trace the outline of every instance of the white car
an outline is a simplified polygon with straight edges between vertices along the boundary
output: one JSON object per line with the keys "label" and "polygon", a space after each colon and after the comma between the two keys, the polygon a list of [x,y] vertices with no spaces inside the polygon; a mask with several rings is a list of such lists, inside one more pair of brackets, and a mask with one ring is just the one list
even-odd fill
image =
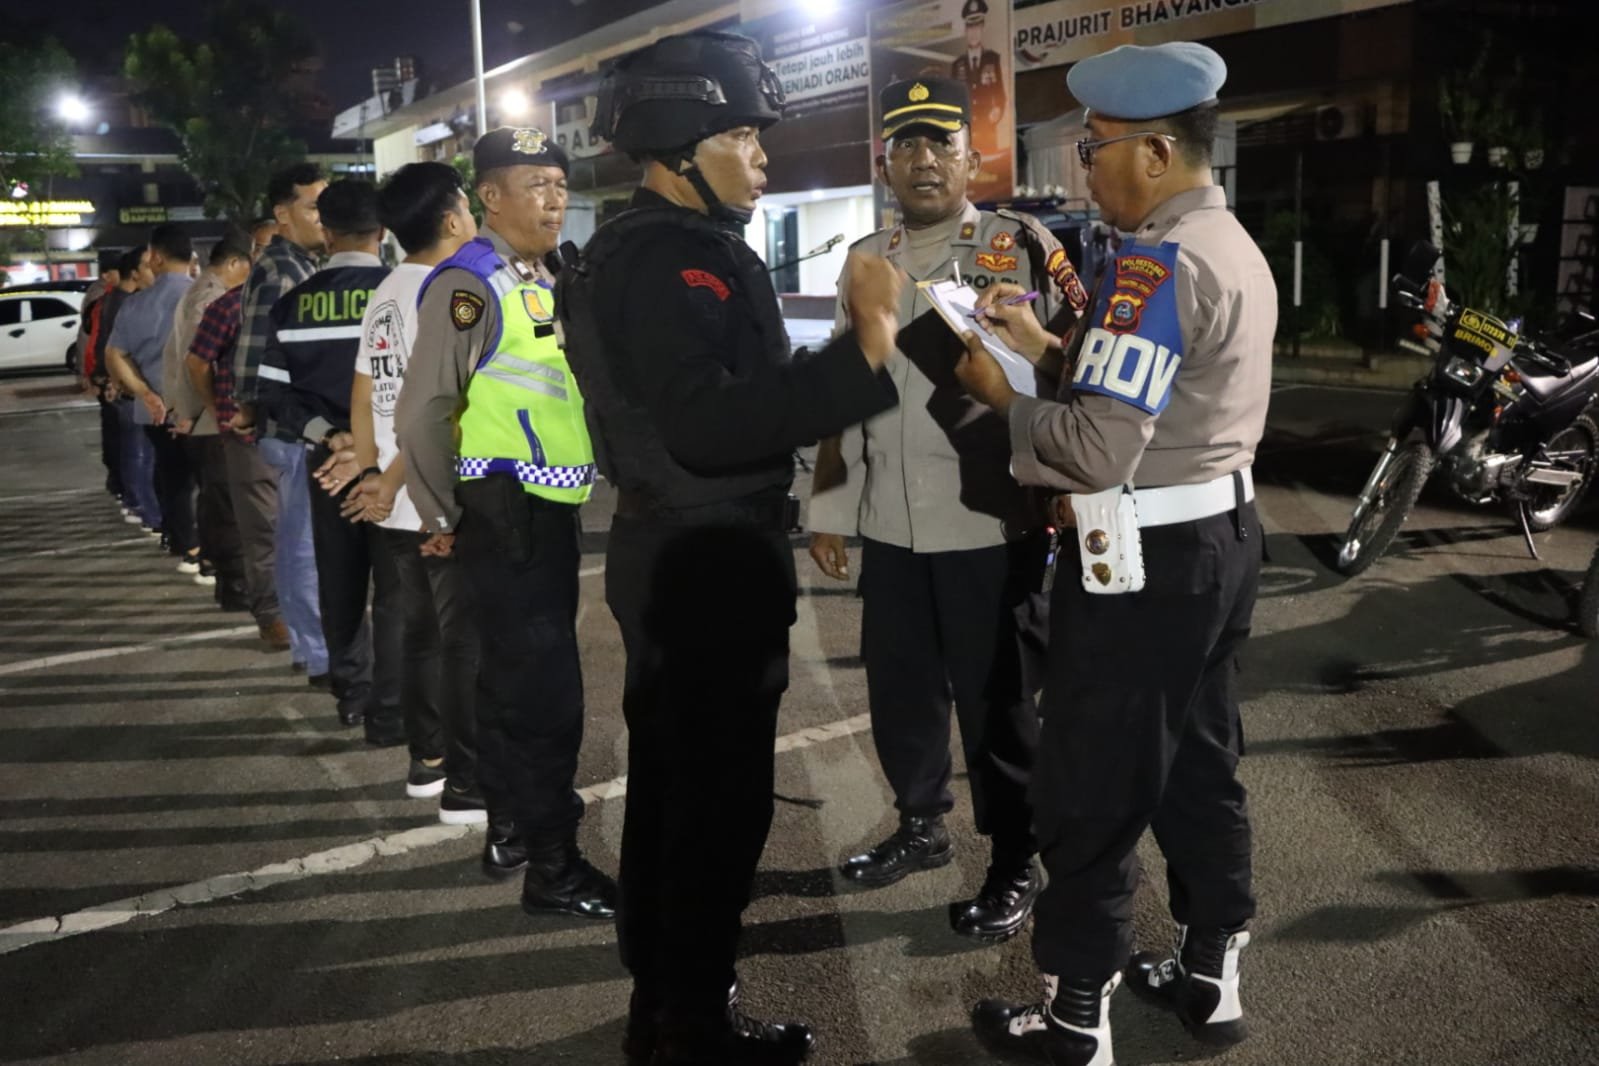
{"label": "white car", "polygon": [[27,369],[61,369],[71,366],[70,350],[76,342],[84,293],[67,289],[33,289],[21,288],[0,290],[0,371]]}

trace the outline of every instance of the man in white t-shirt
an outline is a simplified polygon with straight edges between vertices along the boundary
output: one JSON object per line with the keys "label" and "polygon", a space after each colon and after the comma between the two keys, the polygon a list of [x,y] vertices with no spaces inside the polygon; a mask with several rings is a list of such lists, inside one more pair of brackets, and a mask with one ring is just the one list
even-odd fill
{"label": "man in white t-shirt", "polygon": [[[406,793],[417,798],[440,797],[440,820],[448,824],[482,824],[488,820],[476,776],[474,697],[479,644],[461,576],[451,554],[453,534],[426,534],[404,486],[404,456],[399,452],[394,427],[394,411],[417,330],[418,292],[435,267],[476,235],[477,230],[459,174],[447,164],[429,162],[403,166],[381,187],[378,216],[408,256],[376,287],[364,315],[351,400],[354,451],[336,454],[318,473],[323,488],[335,494],[356,480],[344,506],[345,517],[378,525],[399,570],[404,621],[402,708],[412,758]],[[505,848],[495,849],[492,841],[484,860],[491,873],[507,873]]]}

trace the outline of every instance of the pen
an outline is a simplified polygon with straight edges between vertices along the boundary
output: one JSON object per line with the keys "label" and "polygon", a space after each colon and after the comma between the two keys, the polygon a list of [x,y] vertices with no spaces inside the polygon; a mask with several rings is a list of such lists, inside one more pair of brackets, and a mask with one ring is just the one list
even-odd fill
{"label": "pen", "polygon": [[[1041,294],[1036,291],[1031,291],[1000,301],[995,306],[1006,306],[1031,302],[1037,299]],[[974,318],[983,317],[986,313],[987,309],[967,313],[969,317]]]}

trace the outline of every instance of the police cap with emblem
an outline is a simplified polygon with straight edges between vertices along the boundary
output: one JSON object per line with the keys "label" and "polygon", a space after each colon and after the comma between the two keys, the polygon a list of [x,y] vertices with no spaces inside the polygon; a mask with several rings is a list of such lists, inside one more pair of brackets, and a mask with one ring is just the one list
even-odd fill
{"label": "police cap with emblem", "polygon": [[487,132],[478,139],[473,149],[474,172],[479,179],[487,172],[496,168],[523,165],[557,167],[564,173],[568,172],[569,164],[566,152],[540,128],[502,126]]}
{"label": "police cap with emblem", "polygon": [[969,25],[984,22],[988,11],[988,6],[985,0],[966,0],[961,13],[964,22]]}
{"label": "police cap with emblem", "polygon": [[886,142],[912,126],[927,126],[947,132],[954,132],[971,121],[970,91],[965,81],[939,77],[927,77],[918,79],[893,82],[881,91],[879,99],[883,125],[882,136]]}
{"label": "police cap with emblem", "polygon": [[1216,103],[1217,93],[1225,81],[1228,70],[1222,57],[1205,45],[1192,42],[1174,42],[1153,46],[1124,45],[1076,63],[1067,74],[1067,88],[1086,109],[1107,118],[1133,120],[1156,119]]}

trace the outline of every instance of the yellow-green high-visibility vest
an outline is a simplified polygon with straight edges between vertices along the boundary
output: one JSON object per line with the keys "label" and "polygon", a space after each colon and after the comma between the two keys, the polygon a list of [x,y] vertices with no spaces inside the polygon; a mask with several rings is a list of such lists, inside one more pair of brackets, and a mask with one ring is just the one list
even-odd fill
{"label": "yellow-green high-visibility vest", "polygon": [[495,253],[490,261],[475,242],[447,264],[466,267],[483,279],[498,299],[501,330],[485,351],[468,383],[465,407],[459,419],[458,474],[463,480],[501,473],[514,476],[529,493],[560,503],[580,504],[590,497],[596,472],[594,454],[584,417],[583,400],[554,332],[555,312],[553,286],[539,278],[525,279]]}

